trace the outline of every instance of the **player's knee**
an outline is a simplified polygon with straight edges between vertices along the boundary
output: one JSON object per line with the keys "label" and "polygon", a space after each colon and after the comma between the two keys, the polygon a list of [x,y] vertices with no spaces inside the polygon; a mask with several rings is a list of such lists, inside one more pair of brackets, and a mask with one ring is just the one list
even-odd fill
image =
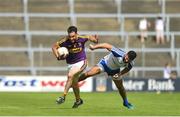
{"label": "player's knee", "polygon": [[123,85],[121,85],[116,87],[120,90],[124,90],[124,89]]}
{"label": "player's knee", "polygon": [[85,78],[89,77],[88,73],[83,73],[83,75],[82,73],[80,77],[84,79]]}
{"label": "player's knee", "polygon": [[78,84],[76,83],[77,84],[72,84],[72,88],[79,88]]}

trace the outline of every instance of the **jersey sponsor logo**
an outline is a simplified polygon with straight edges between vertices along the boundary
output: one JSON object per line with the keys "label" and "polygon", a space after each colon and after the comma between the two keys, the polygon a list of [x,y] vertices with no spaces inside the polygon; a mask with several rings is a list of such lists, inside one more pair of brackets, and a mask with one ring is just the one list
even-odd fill
{"label": "jersey sponsor logo", "polygon": [[68,51],[71,53],[78,53],[82,51],[82,48],[80,47],[78,48],[73,48]]}

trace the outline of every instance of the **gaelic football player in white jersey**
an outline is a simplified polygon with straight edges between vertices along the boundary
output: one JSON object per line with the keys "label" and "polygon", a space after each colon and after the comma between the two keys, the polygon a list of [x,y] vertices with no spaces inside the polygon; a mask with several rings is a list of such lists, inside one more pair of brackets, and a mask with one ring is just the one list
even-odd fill
{"label": "gaelic football player in white jersey", "polygon": [[100,44],[94,45],[90,45],[90,49],[92,50],[97,49],[106,49],[111,52],[110,53],[100,60],[99,63],[86,72],[82,74],[79,78],[79,81],[85,80],[87,78],[91,76],[93,76],[99,74],[103,72],[105,72],[110,76],[111,76],[115,84],[118,89],[119,93],[121,96],[123,100],[123,105],[129,109],[133,109],[133,105],[130,103],[129,103],[127,98],[125,89],[124,88],[122,78],[121,80],[122,75],[123,75],[130,71],[133,66],[134,61],[133,61],[136,57],[137,55],[135,51],[131,51],[127,52],[127,53],[120,49],[115,47],[114,46],[107,43],[102,43]]}

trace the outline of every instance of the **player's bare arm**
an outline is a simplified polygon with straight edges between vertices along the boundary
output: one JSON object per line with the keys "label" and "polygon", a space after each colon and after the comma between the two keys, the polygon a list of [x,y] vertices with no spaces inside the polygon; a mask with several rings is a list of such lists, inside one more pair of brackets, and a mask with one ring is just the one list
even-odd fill
{"label": "player's bare arm", "polygon": [[128,67],[125,68],[119,73],[121,76],[129,72],[130,70],[130,68],[126,68]]}
{"label": "player's bare arm", "polygon": [[57,59],[59,56],[57,49],[58,49],[58,45],[56,44],[55,43],[52,47],[53,54],[54,54]]}
{"label": "player's bare arm", "polygon": [[53,54],[54,54],[58,61],[59,60],[64,60],[65,59],[67,55],[64,55],[60,56],[58,50],[59,46],[55,43],[52,47]]}
{"label": "player's bare arm", "polygon": [[105,43],[100,43],[102,44],[98,44],[94,45],[90,44],[89,47],[91,50],[98,49],[106,49],[110,51],[111,51],[111,50],[113,46],[111,44]]}
{"label": "player's bare arm", "polygon": [[118,73],[114,75],[113,74],[113,78],[118,78],[129,72],[131,69],[132,68],[125,67],[123,70]]}

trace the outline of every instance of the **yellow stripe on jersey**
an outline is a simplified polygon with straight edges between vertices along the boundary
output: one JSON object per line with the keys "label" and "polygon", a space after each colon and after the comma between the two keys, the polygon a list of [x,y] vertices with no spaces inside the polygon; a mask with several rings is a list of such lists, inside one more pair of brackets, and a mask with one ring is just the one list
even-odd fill
{"label": "yellow stripe on jersey", "polygon": [[89,39],[91,37],[88,35],[79,35],[77,36],[81,38],[85,38]]}
{"label": "yellow stripe on jersey", "polygon": [[60,43],[61,44],[67,40],[69,39],[66,37],[63,38],[55,43],[58,45],[56,46],[60,47]]}

